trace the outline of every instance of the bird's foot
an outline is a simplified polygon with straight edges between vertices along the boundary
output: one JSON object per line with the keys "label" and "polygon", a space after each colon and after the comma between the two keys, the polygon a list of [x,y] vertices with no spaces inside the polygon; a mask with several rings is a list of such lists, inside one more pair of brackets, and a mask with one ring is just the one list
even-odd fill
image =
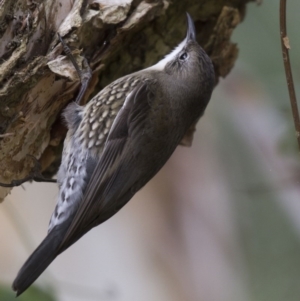
{"label": "bird's foot", "polygon": [[65,53],[72,63],[77,72],[80,79],[81,85],[81,87],[75,101],[78,104],[80,104],[82,97],[83,99],[84,94],[87,89],[92,76],[92,71],[85,57],[83,59],[83,68],[80,68],[69,48],[62,38],[58,32],[58,36],[61,43],[63,47]]}
{"label": "bird's foot", "polygon": [[28,181],[45,182],[49,182],[54,183],[58,182],[54,179],[45,178],[41,173],[41,166],[39,162],[35,157],[31,155],[26,155],[32,158],[34,162],[34,166],[28,176],[25,177],[21,179],[16,180],[12,180],[10,184],[2,183],[0,181],[0,186],[5,187],[14,187],[19,186]]}

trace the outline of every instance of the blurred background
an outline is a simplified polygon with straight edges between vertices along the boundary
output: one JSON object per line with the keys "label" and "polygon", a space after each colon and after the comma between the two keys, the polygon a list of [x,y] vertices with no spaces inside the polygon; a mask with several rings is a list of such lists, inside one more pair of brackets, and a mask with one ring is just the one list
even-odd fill
{"label": "blurred background", "polygon": [[[214,93],[205,115],[199,123],[192,148],[179,147],[161,172],[137,194],[121,212],[102,225],[91,231],[73,246],[57,258],[29,291],[17,300],[44,301],[183,301],[292,301],[300,299],[300,166],[281,54],[279,31],[279,1],[263,1],[261,6],[249,3],[245,21],[234,31],[233,40],[239,45],[240,53],[234,69],[226,79],[220,81]],[[14,190],[0,206],[0,301],[15,300],[10,290],[10,286],[18,270],[29,255],[45,236],[50,216],[56,202],[57,190],[54,184],[28,184]],[[300,48],[299,25],[300,1],[289,1],[288,6],[288,30],[291,46],[290,52],[297,94],[300,98]]]}

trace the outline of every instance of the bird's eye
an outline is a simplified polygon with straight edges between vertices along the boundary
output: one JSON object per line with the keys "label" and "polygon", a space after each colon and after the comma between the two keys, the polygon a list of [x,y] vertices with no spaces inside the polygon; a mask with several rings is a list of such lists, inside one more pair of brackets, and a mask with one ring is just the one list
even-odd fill
{"label": "bird's eye", "polygon": [[188,57],[188,54],[185,52],[181,54],[179,58],[181,61],[185,61]]}

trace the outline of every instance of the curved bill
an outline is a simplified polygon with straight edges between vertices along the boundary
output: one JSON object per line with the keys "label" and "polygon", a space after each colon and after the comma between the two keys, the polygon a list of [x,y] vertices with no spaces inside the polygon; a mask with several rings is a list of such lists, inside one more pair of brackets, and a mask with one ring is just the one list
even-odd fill
{"label": "curved bill", "polygon": [[195,28],[194,23],[190,15],[186,11],[188,27],[187,28],[187,34],[186,39],[189,40],[196,40],[196,32]]}

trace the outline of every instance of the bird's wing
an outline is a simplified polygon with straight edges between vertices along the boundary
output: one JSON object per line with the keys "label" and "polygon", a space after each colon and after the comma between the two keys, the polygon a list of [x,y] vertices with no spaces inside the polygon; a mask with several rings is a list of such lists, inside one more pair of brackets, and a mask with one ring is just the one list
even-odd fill
{"label": "bird's wing", "polygon": [[118,182],[115,188],[116,180],[121,168],[133,162],[135,155],[139,150],[135,148],[131,153],[129,145],[134,144],[134,141],[139,139],[139,136],[143,134],[143,130],[154,95],[154,93],[150,91],[148,82],[144,82],[135,88],[127,97],[122,108],[117,115],[109,133],[102,155],[96,166],[92,176],[89,181],[81,202],[73,220],[65,236],[60,248],[60,252],[68,247],[93,227],[106,220],[119,210],[125,204],[117,204],[108,200],[116,199],[121,195],[127,192],[132,196],[135,192],[130,192],[130,184],[126,183],[126,179],[122,184]]}

